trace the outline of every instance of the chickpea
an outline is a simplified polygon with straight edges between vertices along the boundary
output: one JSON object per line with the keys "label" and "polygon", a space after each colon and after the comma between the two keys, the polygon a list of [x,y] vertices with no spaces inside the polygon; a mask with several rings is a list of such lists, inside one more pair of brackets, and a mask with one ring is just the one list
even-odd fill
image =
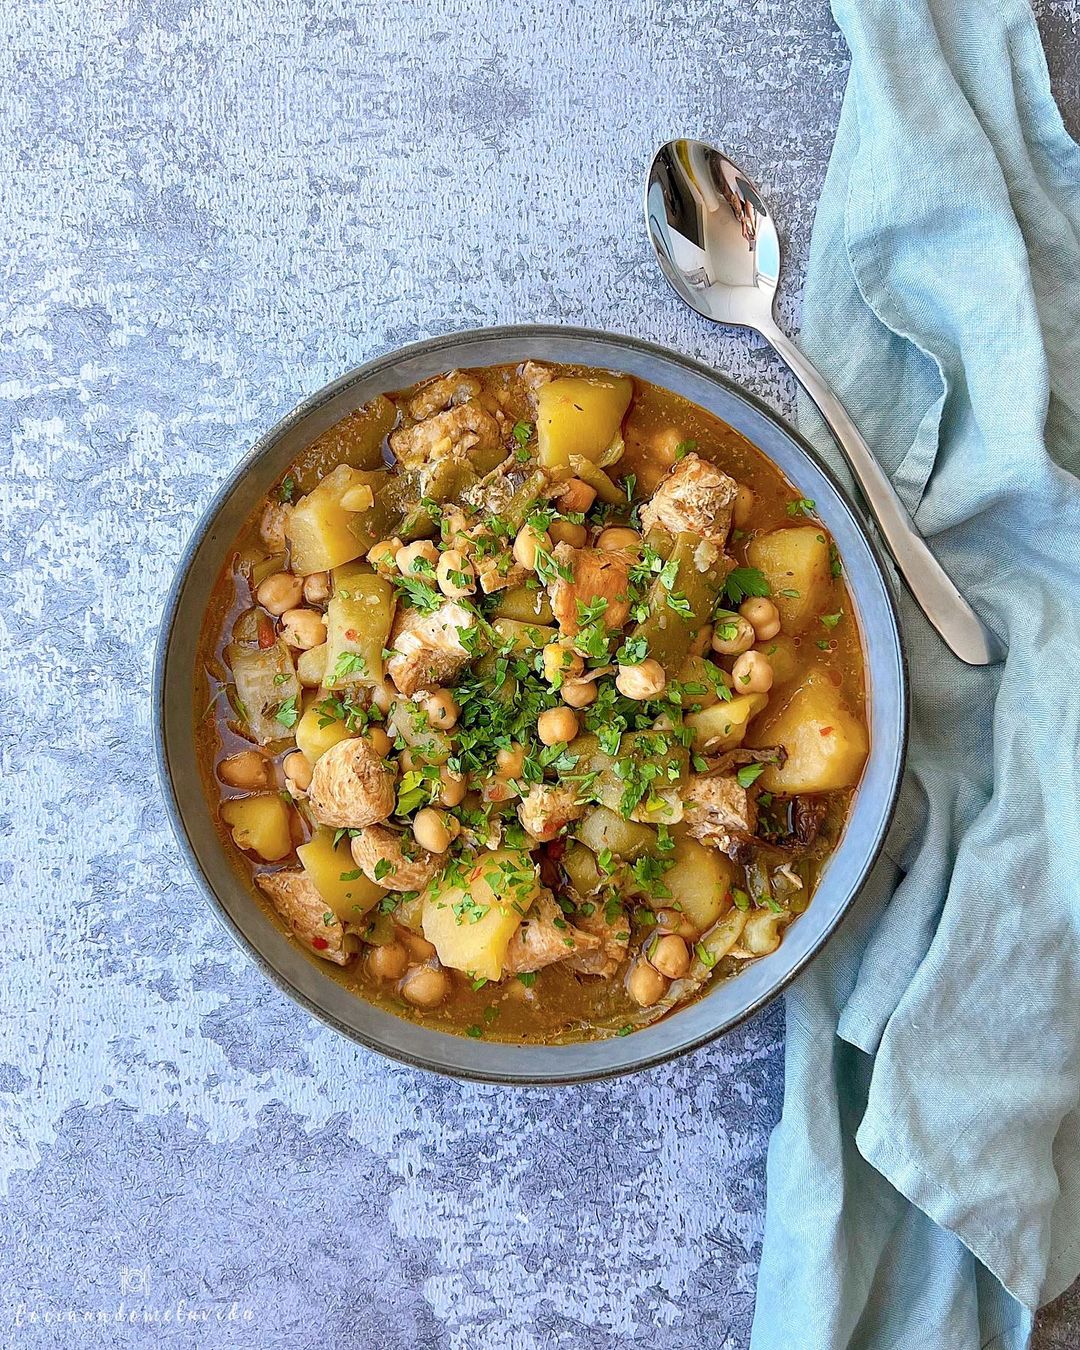
{"label": "chickpea", "polygon": [[713,625],[707,623],[697,633],[692,641],[689,651],[690,656],[703,656],[710,648],[713,632]]}
{"label": "chickpea", "polygon": [[605,551],[617,551],[623,549],[632,549],[636,550],[640,547],[641,537],[637,531],[628,527],[608,527],[601,531],[596,542],[598,548]]}
{"label": "chickpea", "polygon": [[542,654],[543,673],[546,680],[554,685],[560,680],[576,678],[584,672],[584,660],[579,654],[561,643],[548,643],[543,649]]}
{"label": "chickpea", "polygon": [[398,759],[400,770],[404,773],[412,772],[418,770],[422,767],[422,762],[414,754],[411,748],[405,748],[400,753]]}
{"label": "chickpea", "polygon": [[418,963],[427,962],[436,956],[436,948],[421,935],[403,927],[397,927],[398,938],[405,946],[413,962]]}
{"label": "chickpea", "polygon": [[577,709],[588,707],[597,699],[596,681],[574,678],[565,681],[559,692],[563,700],[569,707]]}
{"label": "chickpea", "polygon": [[443,1001],[449,992],[449,980],[443,969],[436,969],[430,966],[421,966],[406,976],[401,986],[401,992],[407,1001],[422,1007],[431,1007]]}
{"label": "chickpea", "polygon": [[420,700],[420,705],[432,726],[440,730],[449,731],[456,725],[460,712],[459,704],[449,690],[437,689],[430,693]]}
{"label": "chickpea", "polygon": [[627,976],[626,983],[627,994],[640,1006],[645,1007],[653,1005],[660,1000],[667,991],[670,982],[646,961],[637,960],[632,966]]}
{"label": "chickpea", "polygon": [[258,603],[271,614],[279,616],[299,605],[303,592],[303,580],[289,572],[279,572],[268,577],[258,586],[255,596]]}
{"label": "chickpea", "polygon": [[733,687],[736,693],[764,693],[771,689],[774,679],[773,669],[767,657],[761,652],[752,650],[743,653],[736,661],[732,669]]}
{"label": "chickpea", "polygon": [[456,774],[444,765],[440,769],[440,785],[435,799],[439,805],[450,808],[455,807],[463,801],[467,790],[467,779],[462,775]]}
{"label": "chickpea", "polygon": [[683,938],[674,934],[666,934],[656,937],[648,947],[648,958],[653,967],[663,975],[671,979],[678,979],[686,974],[690,965],[690,958],[686,943]]}
{"label": "chickpea", "polygon": [[218,777],[227,785],[238,788],[249,789],[268,786],[270,781],[270,762],[259,750],[246,750],[221,761],[217,767]]}
{"label": "chickpea", "polygon": [[327,640],[327,630],[322,615],[316,610],[305,608],[288,609],[282,616],[282,637],[289,646],[302,650],[307,650],[321,645]]}
{"label": "chickpea", "polygon": [[537,734],[542,743],[549,746],[570,742],[578,733],[578,719],[569,707],[561,707],[548,710],[540,714],[537,720]]}
{"label": "chickpea", "polygon": [[440,854],[445,852],[451,843],[451,833],[447,826],[444,816],[436,809],[426,806],[415,814],[412,827],[414,837],[419,845],[430,852]]}
{"label": "chickpea", "polygon": [[328,572],[324,571],[310,574],[304,579],[303,588],[304,599],[310,604],[315,605],[325,604],[330,595],[330,577]]}
{"label": "chickpea", "polygon": [[693,941],[699,936],[699,931],[684,913],[674,908],[666,907],[657,911],[657,921],[661,930],[666,933],[673,933],[681,938]]}
{"label": "chickpea", "polygon": [[311,783],[313,772],[312,766],[302,752],[296,751],[287,755],[282,763],[283,772],[291,787],[300,792],[306,792]]}
{"label": "chickpea", "polygon": [[761,597],[752,597],[744,601],[739,610],[741,616],[750,622],[755,632],[757,641],[765,641],[775,637],[780,630],[780,620],[778,608],[771,600]]}
{"label": "chickpea", "polygon": [[395,564],[402,575],[417,578],[431,578],[439,561],[439,552],[431,540],[420,540],[397,549],[395,556]]}
{"label": "chickpea", "polygon": [[745,485],[740,484],[733,503],[732,520],[736,528],[744,528],[749,522],[755,499],[755,495],[751,489]]}
{"label": "chickpea", "polygon": [[396,569],[396,554],[403,546],[402,541],[395,537],[390,539],[382,540],[371,547],[366,554],[366,559],[377,572],[384,574],[393,573]]}
{"label": "chickpea", "polygon": [[563,542],[574,548],[583,548],[587,542],[588,532],[585,525],[562,520],[552,520],[548,532],[553,543]]}
{"label": "chickpea", "polygon": [[362,512],[370,510],[374,503],[374,494],[370,484],[360,484],[344,491],[340,499],[341,508],[351,512]]}
{"label": "chickpea", "polygon": [[617,690],[626,697],[642,701],[658,697],[664,690],[667,680],[666,674],[659,662],[651,658],[647,658],[640,663],[629,665],[620,665],[615,682]]}
{"label": "chickpea", "polygon": [[388,714],[396,696],[395,692],[391,686],[386,680],[382,680],[372,686],[371,699],[372,703],[384,716]]}
{"label": "chickpea", "polygon": [[371,975],[378,979],[389,980],[399,980],[404,974],[408,965],[408,954],[403,944],[395,941],[372,947],[368,953],[367,966]]}
{"label": "chickpea", "polygon": [[499,749],[496,755],[496,769],[500,777],[509,780],[515,780],[520,778],[524,770],[525,750],[521,745],[516,743],[509,748]]}
{"label": "chickpea", "polygon": [[739,655],[748,651],[757,639],[753,627],[747,619],[740,615],[730,615],[724,614],[717,617],[711,641],[712,650],[721,655]]}
{"label": "chickpea", "polygon": [[546,532],[527,524],[519,530],[513,545],[513,557],[520,565],[531,571],[536,570],[537,556],[540,551],[550,552],[552,545],[551,536]]}
{"label": "chickpea", "polygon": [[571,478],[563,486],[558,496],[558,505],[563,512],[584,513],[588,511],[594,503],[597,495],[596,490],[579,478]]}
{"label": "chickpea", "polygon": [[458,550],[452,549],[446,551],[440,556],[436,570],[438,585],[443,594],[451,599],[460,599],[473,593],[476,588],[476,575],[474,565]]}
{"label": "chickpea", "polygon": [[366,735],[370,743],[380,757],[385,758],[390,754],[394,744],[385,730],[381,727],[373,726],[368,729]]}

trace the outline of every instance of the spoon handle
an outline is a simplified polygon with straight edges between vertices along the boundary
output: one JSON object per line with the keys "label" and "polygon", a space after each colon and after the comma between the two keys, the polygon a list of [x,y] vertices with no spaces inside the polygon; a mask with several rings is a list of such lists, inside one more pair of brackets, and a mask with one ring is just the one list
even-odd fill
{"label": "spoon handle", "polygon": [[972,666],[987,665],[1003,659],[1004,648],[994,633],[984,624],[947,575],[905,509],[894,488],[836,394],[797,346],[772,323],[760,330],[795,375],[819,409],[849,463],[902,577],[933,627],[959,659]]}

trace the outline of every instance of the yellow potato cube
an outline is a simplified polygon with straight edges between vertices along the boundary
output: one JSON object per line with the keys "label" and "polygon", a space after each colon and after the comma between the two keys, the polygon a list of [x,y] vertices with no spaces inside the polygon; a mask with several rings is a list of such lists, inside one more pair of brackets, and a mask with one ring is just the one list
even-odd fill
{"label": "yellow potato cube", "polygon": [[[290,561],[293,572],[302,575],[328,570],[358,558],[386,533],[397,518],[388,489],[391,479],[385,471],[365,471],[340,463],[295,505],[286,524],[286,536],[290,545]],[[347,500],[354,509],[344,505]]]}
{"label": "yellow potato cube", "polygon": [[828,602],[833,588],[828,537],[821,526],[811,524],[771,531],[752,540],[747,549],[748,563],[763,572],[769,584],[771,597],[779,612],[782,628],[786,633],[797,634],[807,631]]}
{"label": "yellow potato cube", "polygon": [[741,745],[751,721],[768,703],[768,695],[761,693],[734,696],[730,701],[721,701],[708,708],[687,716],[684,723],[692,729],[694,751],[700,753],[718,753]]}
{"label": "yellow potato cube", "polygon": [[333,716],[329,709],[324,706],[325,700],[320,700],[305,710],[296,726],[294,734],[297,748],[302,751],[310,764],[314,765],[318,758],[333,746],[351,734],[343,721]]}
{"label": "yellow potato cube", "polygon": [[422,924],[425,938],[435,945],[441,964],[493,982],[500,979],[509,942],[540,892],[538,872],[527,852],[500,848],[480,858],[461,881],[436,878],[425,893]]}
{"label": "yellow potato cube", "polygon": [[256,853],[267,862],[276,862],[289,855],[293,850],[290,826],[290,809],[277,792],[230,799],[222,803],[221,812],[222,818],[231,831],[234,842],[238,848]]}
{"label": "yellow potato cube", "polygon": [[537,389],[537,430],[539,463],[546,468],[567,466],[571,455],[577,455],[598,464],[617,437],[633,391],[632,381],[627,377],[605,376],[601,377],[563,377],[555,379]]}
{"label": "yellow potato cube", "polygon": [[753,739],[759,745],[781,744],[787,753],[784,765],[768,765],[758,781],[766,791],[782,794],[819,793],[851,787],[858,780],[869,749],[868,733],[862,723],[843,706],[840,692],[824,672],[814,671],[780,708],[755,729]]}
{"label": "yellow potato cube", "polygon": [[671,893],[671,898],[649,901],[655,908],[676,907],[701,934],[714,924],[729,905],[728,896],[735,877],[735,864],[725,855],[713,848],[707,847],[684,833],[676,831],[672,865],[663,875],[663,884]]}
{"label": "yellow potato cube", "polygon": [[296,850],[304,869],[328,906],[342,923],[356,923],[386,895],[385,889],[370,881],[357,867],[352,857],[347,836],[343,836],[336,846],[333,842],[335,831],[320,827],[310,841]]}

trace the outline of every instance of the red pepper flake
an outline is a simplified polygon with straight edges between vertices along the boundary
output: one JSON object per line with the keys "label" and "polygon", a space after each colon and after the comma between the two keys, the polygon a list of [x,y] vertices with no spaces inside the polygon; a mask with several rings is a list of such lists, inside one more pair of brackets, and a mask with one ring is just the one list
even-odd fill
{"label": "red pepper flake", "polygon": [[565,838],[553,839],[549,844],[547,851],[549,856],[555,861],[559,861],[565,854],[567,845]]}
{"label": "red pepper flake", "polygon": [[326,949],[330,946],[328,940],[320,936],[314,936],[312,939],[312,946],[317,950],[321,951]]}
{"label": "red pepper flake", "polygon": [[257,633],[259,648],[266,649],[273,646],[276,641],[273,622],[267,614],[260,614],[258,618],[258,626]]}
{"label": "red pepper flake", "polygon": [[834,730],[833,726],[828,726],[820,728],[820,736],[826,736],[832,733]]}
{"label": "red pepper flake", "polygon": [[344,635],[348,641],[357,641],[358,635],[354,628],[350,628],[345,631]]}

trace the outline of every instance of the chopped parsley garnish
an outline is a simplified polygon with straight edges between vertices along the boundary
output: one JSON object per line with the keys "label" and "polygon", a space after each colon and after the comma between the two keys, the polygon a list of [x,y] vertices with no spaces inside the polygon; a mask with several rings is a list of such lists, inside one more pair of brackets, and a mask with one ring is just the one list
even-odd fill
{"label": "chopped parsley garnish", "polygon": [[528,444],[533,434],[533,424],[520,419],[513,427],[512,432],[514,438],[519,448],[524,449]]}
{"label": "chopped parsley garnish", "polygon": [[374,878],[376,882],[383,880],[386,876],[390,875],[395,869],[394,865],[387,859],[379,859],[374,866]]}
{"label": "chopped parsley garnish", "polygon": [[282,482],[279,490],[279,500],[283,503],[292,503],[294,499],[296,488],[296,480],[290,475],[285,478]]}
{"label": "chopped parsley garnish", "polygon": [[798,499],[787,503],[786,510],[790,518],[800,514],[810,516],[815,510],[815,504],[814,500],[805,498]]}
{"label": "chopped parsley garnish", "polygon": [[365,658],[358,653],[350,652],[341,652],[337,657],[332,674],[331,682],[336,684],[355,674],[363,676],[367,673],[367,664]]}
{"label": "chopped parsley garnish", "polygon": [[760,777],[766,767],[765,763],[751,763],[743,766],[736,771],[736,779],[740,787],[747,789]]}
{"label": "chopped parsley garnish", "polygon": [[769,597],[770,589],[764,573],[759,569],[751,567],[736,567],[727,576],[724,587],[723,595],[731,605],[737,608],[745,599],[753,597]]}
{"label": "chopped parsley garnish", "polygon": [[839,623],[844,615],[842,610],[833,614],[820,616],[821,623],[828,629],[834,629]]}
{"label": "chopped parsley garnish", "polygon": [[443,602],[443,596],[428,583],[418,578],[399,576],[392,579],[393,583],[407,606],[417,609],[424,615],[429,615],[439,609]]}
{"label": "chopped parsley garnish", "polygon": [[297,696],[295,695],[279,705],[275,713],[275,720],[287,728],[293,728],[299,720],[300,714],[297,705]]}
{"label": "chopped parsley garnish", "polygon": [[698,447],[698,442],[691,438],[680,441],[675,447],[674,455],[677,460],[680,460],[688,454],[696,451]]}

